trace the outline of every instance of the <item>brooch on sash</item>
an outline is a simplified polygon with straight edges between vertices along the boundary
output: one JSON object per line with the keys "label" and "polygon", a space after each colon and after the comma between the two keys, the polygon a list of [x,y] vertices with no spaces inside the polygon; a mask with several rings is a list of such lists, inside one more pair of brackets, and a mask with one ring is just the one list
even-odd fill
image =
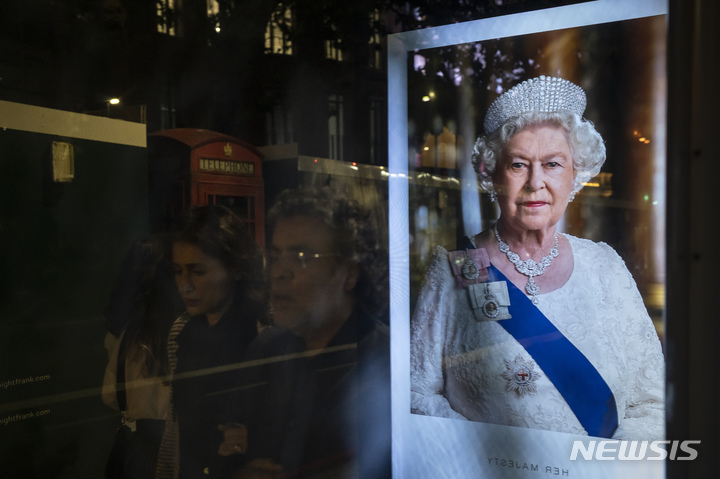
{"label": "brooch on sash", "polygon": [[448,258],[453,274],[457,281],[459,287],[463,288],[473,284],[484,282],[488,280],[488,274],[487,269],[490,264],[489,258],[485,249],[469,249],[452,251],[448,253]]}
{"label": "brooch on sash", "polygon": [[452,272],[459,288],[467,288],[471,304],[475,317],[479,321],[496,321],[511,318],[508,308],[510,304],[508,288],[505,281],[488,282],[489,277],[488,270],[490,263],[489,256],[484,248],[450,251],[448,257]]}
{"label": "brooch on sash", "polygon": [[513,392],[519,397],[526,394],[535,395],[537,391],[537,386],[536,381],[541,377],[541,373],[535,370],[535,363],[531,360],[525,360],[521,355],[517,355],[513,361],[505,360],[506,369],[501,376],[507,381],[506,388],[508,392]]}
{"label": "brooch on sash", "polygon": [[475,317],[479,321],[496,321],[513,318],[509,312],[510,300],[506,281],[493,281],[468,286],[468,292],[470,297],[470,301]]}

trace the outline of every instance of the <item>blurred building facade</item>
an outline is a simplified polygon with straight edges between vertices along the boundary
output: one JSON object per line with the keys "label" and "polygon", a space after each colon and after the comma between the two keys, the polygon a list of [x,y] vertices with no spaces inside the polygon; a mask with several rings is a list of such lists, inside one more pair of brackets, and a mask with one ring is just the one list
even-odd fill
{"label": "blurred building facade", "polygon": [[54,2],[47,0],[33,0],[0,5],[0,100],[147,123],[148,133],[173,128],[202,128],[234,136],[257,146],[296,144],[299,154],[378,165],[387,164],[386,131],[386,71],[383,41],[387,17],[379,2],[363,1],[347,6],[292,0],[284,3],[275,1],[221,2],[214,0],[110,0]]}

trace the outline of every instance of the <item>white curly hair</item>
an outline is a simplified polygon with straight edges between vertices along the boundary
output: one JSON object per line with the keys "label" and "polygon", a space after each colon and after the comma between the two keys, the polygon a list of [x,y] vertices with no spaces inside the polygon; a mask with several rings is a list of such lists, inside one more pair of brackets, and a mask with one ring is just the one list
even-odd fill
{"label": "white curly hair", "polygon": [[563,127],[566,132],[573,157],[573,163],[576,174],[573,190],[576,193],[582,189],[585,183],[598,174],[606,158],[606,150],[604,141],[591,122],[570,111],[544,112],[529,111],[507,120],[491,134],[479,137],[474,146],[472,156],[472,161],[482,188],[488,192],[494,191],[492,176],[496,170],[498,159],[500,159],[508,143],[516,134],[529,127],[546,125]]}

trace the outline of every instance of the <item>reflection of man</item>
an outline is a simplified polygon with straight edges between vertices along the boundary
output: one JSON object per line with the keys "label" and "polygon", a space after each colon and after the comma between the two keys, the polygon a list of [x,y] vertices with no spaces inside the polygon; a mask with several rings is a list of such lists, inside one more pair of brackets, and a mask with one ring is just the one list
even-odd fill
{"label": "reflection of man", "polygon": [[236,430],[226,430],[221,452],[246,451],[244,464],[233,477],[271,477],[281,469],[286,477],[389,477],[389,345],[387,327],[374,317],[387,305],[387,263],[368,212],[355,203],[326,189],[305,189],[283,194],[268,215],[273,238],[267,255],[274,326],[263,332],[250,348],[248,360],[260,360],[261,366],[244,370],[243,382],[250,386],[240,395],[231,421],[247,425],[247,440]]}
{"label": "reflection of man", "polygon": [[275,226],[269,257],[269,266],[271,278],[271,299],[275,323],[288,329],[305,340],[308,349],[324,348],[350,316],[355,307],[355,288],[359,273],[356,261],[335,249],[335,233],[319,217],[305,216],[280,218]]}

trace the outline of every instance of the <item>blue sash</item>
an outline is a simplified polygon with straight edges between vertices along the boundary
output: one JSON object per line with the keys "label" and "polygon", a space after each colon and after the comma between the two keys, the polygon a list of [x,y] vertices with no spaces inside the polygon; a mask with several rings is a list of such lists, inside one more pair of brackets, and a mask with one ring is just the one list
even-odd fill
{"label": "blue sash", "polygon": [[[488,281],[506,281],[510,299],[510,313],[513,318],[496,321],[520,343],[532,357],[563,397],[589,435],[611,438],[618,425],[616,401],[612,392],[600,374],[582,353],[532,304],[531,300],[491,264],[488,268],[489,277]],[[458,249],[475,248],[467,237],[464,242],[458,242]]]}

